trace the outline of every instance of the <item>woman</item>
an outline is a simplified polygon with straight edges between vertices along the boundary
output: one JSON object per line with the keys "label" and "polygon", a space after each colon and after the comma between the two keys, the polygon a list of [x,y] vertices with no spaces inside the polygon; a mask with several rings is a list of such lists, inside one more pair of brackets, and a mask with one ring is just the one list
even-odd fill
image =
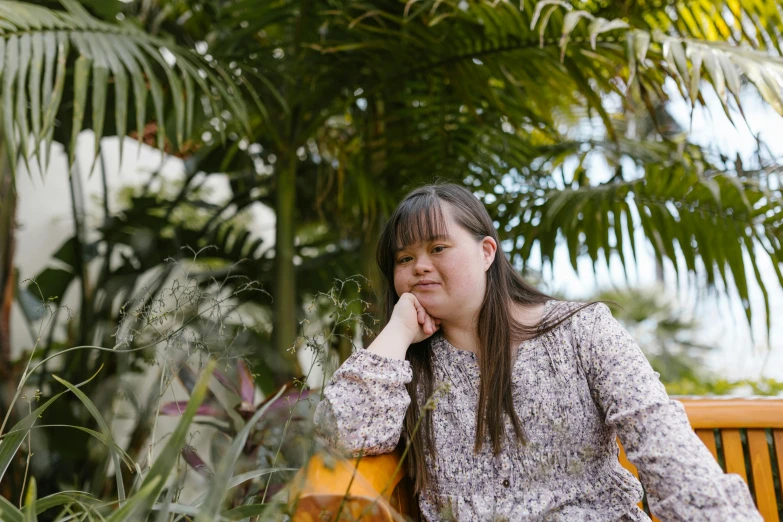
{"label": "woman", "polygon": [[[386,283],[384,300],[386,325],[368,348],[354,352],[332,376],[314,415],[320,434],[355,456],[390,452],[400,443],[411,443],[409,465],[422,515],[427,520],[645,521],[650,519],[636,504],[642,499],[641,483],[618,463],[617,435],[645,485],[651,510],[663,521],[761,521],[741,476],[725,474],[691,429],[682,404],[672,401],[636,343],[602,303],[559,302],[525,283],[498,249],[497,233],[482,203],[466,189],[450,183],[420,187],[407,195],[392,215],[380,236],[376,259]],[[447,391],[431,402],[438,381],[447,384]]]}

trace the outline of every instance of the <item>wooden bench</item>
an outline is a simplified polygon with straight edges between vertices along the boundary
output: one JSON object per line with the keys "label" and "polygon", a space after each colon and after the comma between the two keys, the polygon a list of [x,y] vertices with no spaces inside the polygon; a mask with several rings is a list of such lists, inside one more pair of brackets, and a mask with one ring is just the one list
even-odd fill
{"label": "wooden bench", "polygon": [[[749,485],[754,501],[766,522],[783,522],[783,490],[783,399],[763,398],[707,398],[673,397],[684,404],[691,425],[699,437],[726,472],[739,474]],[[417,520],[416,507],[412,500],[412,485],[401,469],[394,474],[402,452],[396,451],[388,454],[366,457],[359,459],[334,459],[324,454],[317,454],[297,474],[291,483],[289,493],[290,504],[294,507],[293,522],[334,520],[339,510],[342,514],[340,519],[379,522],[404,521],[402,514]],[[621,464],[638,477],[637,469],[628,461],[618,439]],[[640,505],[650,515],[645,498]]]}

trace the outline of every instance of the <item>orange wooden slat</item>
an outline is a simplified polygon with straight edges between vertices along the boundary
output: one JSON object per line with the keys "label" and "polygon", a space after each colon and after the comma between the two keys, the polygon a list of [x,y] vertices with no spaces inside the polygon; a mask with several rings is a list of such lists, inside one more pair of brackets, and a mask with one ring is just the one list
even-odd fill
{"label": "orange wooden slat", "polygon": [[[617,443],[619,450],[618,460],[623,467],[629,471],[638,479],[638,471],[636,467],[629,461],[627,457],[623,446],[618,437]],[[640,501],[637,506],[644,511],[643,502]]]}
{"label": "orange wooden slat", "polygon": [[745,462],[739,429],[723,429],[721,433],[727,473],[738,473],[747,483],[747,478]]}
{"label": "orange wooden slat", "polygon": [[770,455],[765,430],[761,429],[748,429],[747,433],[749,450],[753,477],[758,509],[766,522],[779,522],[776,498],[773,480]]}
{"label": "orange wooden slat", "polygon": [[624,468],[628,470],[638,479],[638,471],[636,467],[629,461],[624,450],[623,446],[618,437],[617,444],[619,448],[619,452],[618,459],[620,463]]}
{"label": "orange wooden slat", "polygon": [[[781,477],[781,482],[783,482],[783,429],[777,429],[773,431],[773,438],[775,446],[776,453],[776,457],[778,464],[778,476]],[[782,489],[783,488],[783,484],[781,484]]]}
{"label": "orange wooden slat", "polygon": [[686,410],[691,426],[695,429],[724,428],[769,428],[778,429],[783,428],[783,400],[758,398],[748,399],[739,398],[727,399],[708,399],[677,397],[671,397],[682,403]]}
{"label": "orange wooden slat", "polygon": [[713,429],[696,429],[696,434],[705,445],[711,453],[717,461],[717,449]]}
{"label": "orange wooden slat", "polygon": [[[629,461],[626,455],[624,448],[618,437],[617,443],[619,450],[618,460],[623,467],[629,471],[638,479],[638,471],[636,467]],[[652,516],[652,522],[661,522],[653,514]],[[644,510],[643,503],[642,501],[637,504],[640,509]]]}

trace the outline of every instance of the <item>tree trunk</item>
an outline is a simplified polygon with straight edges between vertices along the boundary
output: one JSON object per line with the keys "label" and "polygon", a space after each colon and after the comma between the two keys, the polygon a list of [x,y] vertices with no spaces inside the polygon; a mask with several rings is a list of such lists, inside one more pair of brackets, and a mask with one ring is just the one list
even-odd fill
{"label": "tree trunk", "polygon": [[[387,217],[380,205],[382,198],[378,198],[379,203],[368,221],[369,225],[363,236],[362,252],[364,264],[364,276],[368,278],[370,288],[367,292],[367,299],[370,304],[366,312],[370,315],[364,324],[378,334],[383,324],[381,301],[383,297],[382,293],[383,277],[377,267],[375,255],[378,240],[384,222]],[[374,183],[383,179],[387,165],[387,154],[385,130],[385,102],[372,95],[369,106],[372,108],[368,115],[369,123],[366,135],[368,160],[367,164],[368,172]],[[363,333],[362,342],[364,347],[369,346],[373,338]],[[377,319],[379,324],[374,325],[369,317]]]}
{"label": "tree trunk", "polygon": [[[298,159],[296,154],[300,121],[301,107],[292,107],[290,115],[284,118],[283,124],[286,147],[280,147],[280,170],[276,175],[276,201],[275,250],[274,319],[273,345],[278,354],[287,359],[296,376],[303,375],[297,359],[296,350],[296,343],[298,332],[298,320],[296,296],[296,274],[294,259],[296,186]],[[305,20],[310,14],[308,1],[302,0],[294,29],[293,43],[288,50],[289,58],[295,63],[305,26]],[[289,96],[288,89],[296,86],[285,82],[279,93],[285,98]],[[287,376],[276,374],[275,380],[278,387],[288,381]]]}
{"label": "tree trunk", "polygon": [[[297,315],[294,258],[296,177],[297,157],[291,150],[285,159],[289,162],[280,171],[277,176],[276,201],[275,276],[274,299],[274,345],[277,352],[289,359],[297,375],[302,374],[297,361],[294,343],[297,337],[298,313]],[[280,375],[279,379],[287,380],[286,376]]]}

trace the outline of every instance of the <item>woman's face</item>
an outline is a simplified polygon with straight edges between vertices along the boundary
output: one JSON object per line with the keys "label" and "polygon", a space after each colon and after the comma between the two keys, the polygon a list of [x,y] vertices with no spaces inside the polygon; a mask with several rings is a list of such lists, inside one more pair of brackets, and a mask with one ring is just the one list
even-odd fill
{"label": "woman's face", "polygon": [[[482,304],[486,287],[486,271],[493,262],[497,246],[493,238],[487,236],[478,242],[473,235],[454,221],[450,204],[444,203],[441,206],[449,238],[436,240],[422,244],[410,245],[394,254],[394,287],[398,296],[406,292],[413,293],[431,316],[447,321],[452,320],[470,319]],[[422,280],[430,280],[436,283],[431,285],[418,285]]]}

